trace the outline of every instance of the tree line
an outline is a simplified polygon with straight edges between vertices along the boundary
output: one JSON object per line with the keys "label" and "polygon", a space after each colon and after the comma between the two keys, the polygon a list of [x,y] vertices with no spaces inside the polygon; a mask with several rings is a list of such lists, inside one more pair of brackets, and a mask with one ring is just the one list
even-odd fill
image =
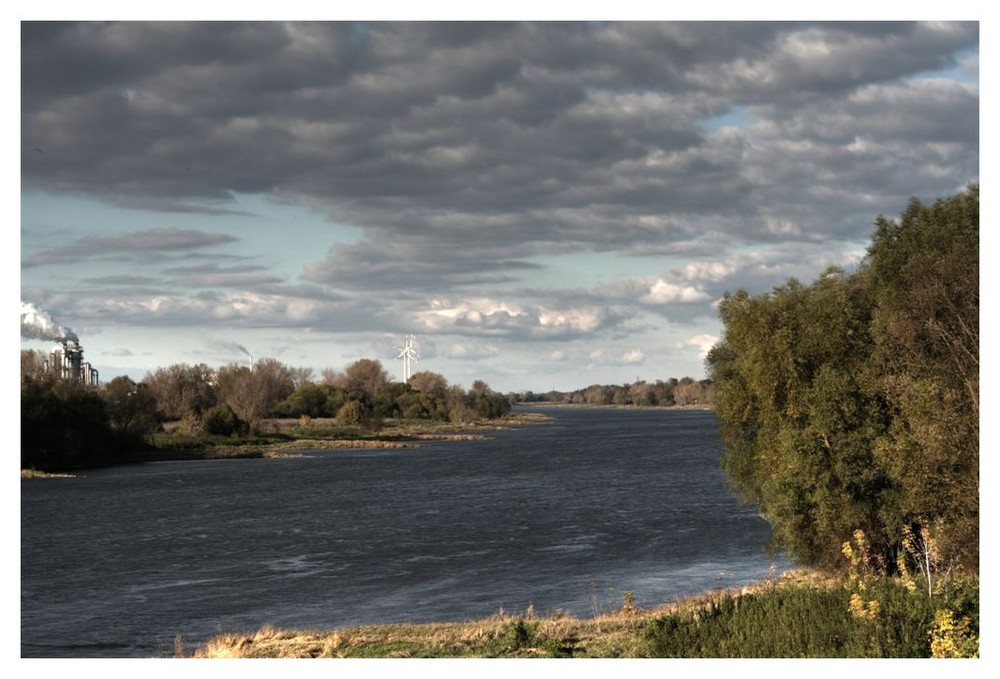
{"label": "tree line", "polygon": [[270,357],[256,362],[252,367],[233,363],[216,369],[203,364],[174,364],[151,371],[138,383],[126,376],[116,377],[96,390],[57,377],[46,370],[42,353],[23,349],[21,357],[21,433],[22,467],[47,470],[101,463],[120,458],[130,449],[145,448],[147,437],[169,423],[182,434],[219,436],[258,435],[268,418],[335,418],[338,424],[376,429],[388,418],[465,422],[502,417],[510,411],[510,401],[479,379],[469,389],[449,384],[444,376],[427,370],[412,375],[408,383],[393,382],[379,360],[359,359],[341,371],[324,370],[319,380],[314,382],[312,369],[290,367]]}
{"label": "tree line", "polygon": [[865,532],[879,568],[892,573],[916,543],[927,561],[978,571],[979,541],[979,187],[973,184],[962,192],[927,205],[914,198],[898,220],[879,216],[865,258],[855,273],[829,268],[809,286],[792,279],[766,294],[755,296],[742,290],[726,295],[719,308],[724,327],[722,339],[706,358],[724,443],[723,464],[733,490],[758,508],[773,526],[774,544],[804,563],[828,566],[842,563],[844,544],[857,529]]}
{"label": "tree line", "polygon": [[554,390],[543,393],[536,393],[529,391],[512,394],[511,399],[516,402],[531,403],[553,403],[628,406],[711,406],[713,402],[713,385],[710,379],[696,380],[690,377],[664,379],[653,382],[638,379],[630,384],[594,384],[585,388],[566,392]]}

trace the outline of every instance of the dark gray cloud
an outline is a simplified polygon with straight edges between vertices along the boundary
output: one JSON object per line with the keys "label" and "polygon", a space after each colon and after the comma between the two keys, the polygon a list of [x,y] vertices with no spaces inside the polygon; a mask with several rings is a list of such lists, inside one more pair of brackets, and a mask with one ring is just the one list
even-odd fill
{"label": "dark gray cloud", "polygon": [[[25,24],[22,33],[23,172],[27,186],[83,190],[111,198],[164,206],[214,198],[223,201],[233,192],[288,192],[327,202],[332,212],[365,226],[381,226],[389,215],[410,210],[518,214],[534,208],[577,210],[598,203],[626,215],[717,208],[720,193],[734,209],[753,210],[743,199],[756,186],[741,179],[738,159],[703,136],[696,121],[736,105],[755,106],[784,118],[810,114],[809,108],[847,100],[856,89],[951,65],[958,49],[977,45],[977,25],[720,23],[504,24],[195,23]],[[905,110],[910,116],[935,105],[916,94]],[[691,189],[705,177],[719,183],[714,197]]]}
{"label": "dark gray cloud", "polygon": [[79,239],[71,244],[37,252],[22,262],[22,266],[29,267],[72,263],[92,257],[104,257],[125,254],[148,258],[164,253],[191,251],[210,246],[232,243],[239,239],[231,236],[188,229],[168,228],[158,228],[149,230],[105,236],[94,235]]}
{"label": "dark gray cloud", "polygon": [[[845,244],[867,241],[876,214],[898,214],[912,195],[929,201],[979,179],[978,23],[896,22],[295,23],[163,22],[66,24],[23,22],[21,56],[21,180],[25,190],[82,193],[123,206],[211,214],[238,212],[234,194],[265,194],[279,201],[307,204],[340,223],[363,228],[361,240],[311,243],[300,286],[254,263],[201,260],[156,273],[183,287],[210,289],[200,296],[124,302],[114,312],[140,323],[215,318],[231,323],[393,332],[411,322],[473,338],[464,355],[489,356],[486,339],[550,340],[621,331],[645,312],[684,322],[707,314],[711,300],[740,283],[766,287],[785,276],[844,257]],[[670,269],[602,287],[533,291],[517,285],[538,272],[540,256],[582,252],[687,259],[693,269]],[[154,230],[77,242],[35,253],[22,264],[29,268],[118,253],[191,253],[235,239],[192,230]],[[927,76],[943,69],[966,74],[970,83]],[[88,302],[80,313],[98,317],[111,311]]]}
{"label": "dark gray cloud", "polygon": [[150,286],[163,283],[162,279],[145,276],[135,275],[111,275],[109,276],[92,277],[82,279],[82,282],[92,285],[119,286]]}

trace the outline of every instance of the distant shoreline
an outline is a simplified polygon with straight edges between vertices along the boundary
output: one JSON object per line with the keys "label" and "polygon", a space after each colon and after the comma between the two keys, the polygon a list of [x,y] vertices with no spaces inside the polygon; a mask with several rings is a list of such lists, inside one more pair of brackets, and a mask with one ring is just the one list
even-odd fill
{"label": "distant shoreline", "polygon": [[539,401],[534,401],[530,402],[516,402],[514,406],[535,407],[582,408],[609,408],[626,410],[630,409],[639,410],[682,410],[715,411],[714,405],[703,404],[687,405],[671,405],[667,406],[653,405],[646,405],[640,406],[632,405],[610,404],[575,403]]}

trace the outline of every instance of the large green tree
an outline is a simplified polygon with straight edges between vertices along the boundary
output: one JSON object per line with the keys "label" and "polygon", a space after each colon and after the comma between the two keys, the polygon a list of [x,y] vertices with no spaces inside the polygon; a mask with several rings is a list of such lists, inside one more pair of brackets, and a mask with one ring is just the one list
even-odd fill
{"label": "large green tree", "polygon": [[865,386],[863,365],[871,350],[870,336],[865,330],[870,318],[870,302],[854,278],[831,268],[810,287],[793,280],[766,295],[754,297],[743,291],[725,297],[719,308],[725,329],[724,340],[709,354],[708,361],[715,388],[716,409],[726,447],[723,463],[733,488],[744,499],[757,505],[773,526],[775,543],[802,561],[830,566],[840,558],[840,542],[856,528],[865,529],[874,539],[887,540],[878,514],[891,494],[891,482],[875,460],[874,443],[883,426],[884,414],[878,400]]}
{"label": "large green tree", "polygon": [[92,389],[67,380],[27,378],[21,385],[21,468],[53,471],[103,465],[119,457],[122,451],[123,439],[111,428],[104,400]]}
{"label": "large green tree", "polygon": [[898,221],[879,217],[865,270],[877,308],[871,327],[876,347],[871,366],[892,415],[891,427],[879,444],[878,455],[900,487],[900,508],[906,521],[914,524],[938,521],[947,528],[938,537],[944,549],[964,563],[978,562],[979,489],[979,189],[976,184],[964,192],[928,205],[913,200]]}
{"label": "large green tree", "polygon": [[978,548],[978,187],[928,207],[914,200],[898,223],[880,216],[866,260],[853,275],[832,268],[807,287],[794,279],[766,294],[754,296],[742,290],[726,295],[720,306],[724,335],[707,360],[725,447],[723,464],[734,491],[755,505],[772,524],[775,544],[801,561],[824,566],[838,563],[841,543],[860,527],[890,565],[899,547],[903,526],[943,526],[941,543],[953,563],[975,567]]}
{"label": "large green tree", "polygon": [[127,376],[117,376],[100,388],[100,395],[104,400],[110,424],[116,431],[140,438],[160,428],[157,418],[157,401],[153,393],[145,383],[137,383]]}

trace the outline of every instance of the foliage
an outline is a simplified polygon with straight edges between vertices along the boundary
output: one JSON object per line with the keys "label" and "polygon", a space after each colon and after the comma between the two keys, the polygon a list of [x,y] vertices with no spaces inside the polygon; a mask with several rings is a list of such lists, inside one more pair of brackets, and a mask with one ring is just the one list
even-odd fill
{"label": "foliage", "polygon": [[53,471],[101,465],[121,459],[126,450],[144,448],[143,441],[134,436],[135,431],[115,430],[112,426],[105,401],[96,391],[72,382],[52,379],[35,380],[26,379],[21,388],[21,468]]}
{"label": "foliage", "polygon": [[307,416],[312,418],[329,417],[335,416],[337,412],[344,402],[346,395],[344,391],[327,384],[317,384],[306,382],[296,387],[295,391],[284,400],[276,405],[275,411],[282,416],[291,417]]}
{"label": "foliage", "polygon": [[105,403],[111,427],[117,431],[142,437],[159,429],[159,423],[157,417],[157,401],[150,388],[144,383],[136,383],[128,376],[119,376],[102,386],[100,393]]}
{"label": "foliage", "polygon": [[893,418],[888,433],[879,441],[879,459],[900,483],[900,511],[908,518],[919,516],[946,522],[941,545],[943,556],[968,564],[978,562],[979,465],[979,189],[975,184],[963,193],[927,206],[914,199],[898,221],[880,217],[869,253],[866,272],[878,308],[871,327],[877,350],[872,363],[880,378],[879,387]]}
{"label": "foliage", "polygon": [[176,364],[157,369],[147,374],[143,381],[156,399],[157,406],[163,418],[169,420],[178,420],[192,412],[198,414],[218,403],[219,399],[215,386],[215,372],[208,366],[202,363],[194,365]]}
{"label": "foliage", "polygon": [[970,630],[971,618],[963,617],[956,622],[954,612],[947,609],[940,609],[935,612],[935,624],[930,634],[931,638],[931,657],[938,658],[979,658],[979,636]]}
{"label": "foliage", "polygon": [[869,580],[866,586],[866,603],[858,609],[858,593],[850,587],[826,587],[801,586],[778,588],[737,597],[722,598],[693,613],[678,613],[660,618],[648,624],[646,632],[651,656],[668,657],[791,658],[795,657],[926,658],[933,654],[933,639],[950,634],[956,648],[968,653],[978,632],[978,623],[966,615],[962,628],[943,625],[935,602],[910,593],[893,579],[883,577]]}
{"label": "foliage", "polygon": [[656,657],[751,658],[849,657],[878,658],[974,657],[978,655],[978,578],[958,578],[935,600],[907,591],[896,579],[865,575],[870,598],[879,603],[875,618],[860,620],[850,615],[850,589],[843,581],[794,578],[767,583],[751,590],[716,593],[674,603],[668,610],[638,610],[626,595],[622,610],[585,619],[572,618],[558,611],[547,617],[536,617],[531,607],[522,616],[503,615],[468,622],[379,625],[323,631],[280,630],[268,627],[251,634],[221,634],[194,652],[194,657],[343,657],[414,658],[421,657],[516,658],[539,657],[640,658]]}
{"label": "foliage", "polygon": [[[45,369],[45,357],[37,351],[21,352],[22,414],[21,444],[23,465],[45,471],[101,465],[123,460],[144,459],[148,447],[185,454],[209,450],[214,454],[254,454],[248,447],[279,444],[290,436],[277,431],[261,432],[269,418],[298,418],[301,424],[296,435],[317,438],[360,438],[380,430],[387,420],[401,418],[429,422],[463,422],[501,417],[510,411],[510,402],[478,379],[468,391],[427,370],[411,376],[411,383],[391,382],[379,360],[363,359],[352,363],[343,373],[324,369],[321,383],[311,383],[312,369],[292,368],[272,358],[259,359],[252,368],[235,363],[214,370],[205,365],[176,364],[149,372],[144,381],[137,383],[127,376],[117,377],[96,389],[61,381]],[[313,418],[336,418],[343,429],[310,426]]]}
{"label": "foliage", "polygon": [[899,224],[880,217],[866,260],[854,274],[830,268],[808,287],[793,279],[765,295],[753,296],[742,290],[726,295],[719,307],[725,333],[707,358],[725,450],[723,464],[733,490],[744,500],[756,505],[773,526],[774,548],[783,548],[802,563],[824,566],[844,566],[841,538],[860,528],[892,571],[904,547],[901,526],[940,525],[940,558],[956,566],[978,569],[978,187],[927,208],[914,200]]}
{"label": "foliage", "polygon": [[345,390],[352,399],[364,399],[370,402],[387,390],[390,384],[388,374],[380,361],[366,358],[357,360],[346,368],[337,386]]}
{"label": "foliage", "polygon": [[259,433],[262,421],[272,413],[279,402],[289,397],[294,392],[294,384],[290,370],[278,361],[271,359],[264,359],[257,362],[252,369],[236,364],[231,364],[220,369],[217,374],[218,392],[225,403],[253,435]]}
{"label": "foliage", "polygon": [[684,377],[679,380],[675,378],[650,382],[639,380],[633,383],[620,385],[608,384],[594,384],[582,389],[568,392],[552,391],[542,394],[536,394],[530,391],[512,395],[511,400],[516,402],[533,403],[543,402],[594,405],[639,406],[710,406],[713,402],[713,388],[711,380],[696,380],[690,377]]}
{"label": "foliage", "polygon": [[220,404],[206,410],[202,417],[202,424],[204,431],[208,434],[218,436],[231,436],[239,433],[243,433],[240,421],[230,407],[226,404]]}

